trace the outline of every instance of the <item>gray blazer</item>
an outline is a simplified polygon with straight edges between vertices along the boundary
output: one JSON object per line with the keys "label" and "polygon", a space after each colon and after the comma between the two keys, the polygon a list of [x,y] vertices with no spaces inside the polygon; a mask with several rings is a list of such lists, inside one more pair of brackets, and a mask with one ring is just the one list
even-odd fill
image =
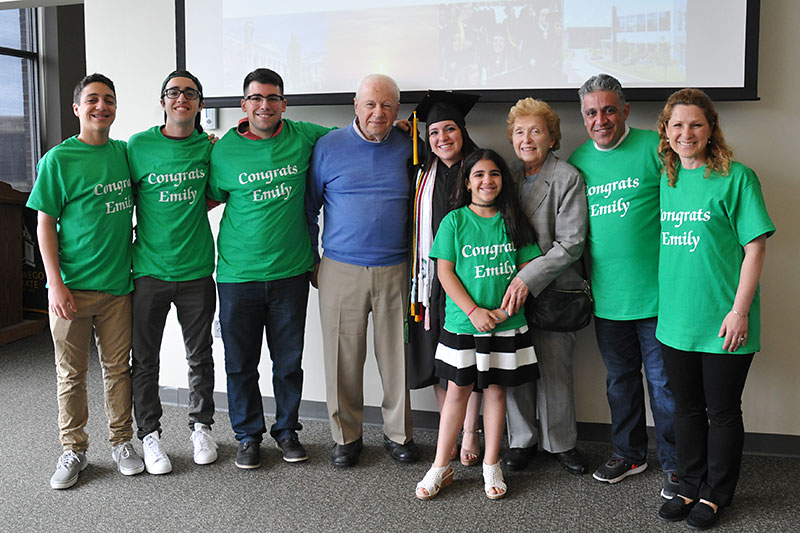
{"label": "gray blazer", "polygon": [[568,163],[559,159],[550,151],[528,195],[524,195],[522,185],[519,186],[521,207],[533,226],[537,243],[544,254],[532,260],[518,275],[535,298],[548,286],[552,284],[551,288],[568,289],[581,288],[580,264],[575,262],[582,256],[588,227],[588,212],[585,182],[578,170]]}

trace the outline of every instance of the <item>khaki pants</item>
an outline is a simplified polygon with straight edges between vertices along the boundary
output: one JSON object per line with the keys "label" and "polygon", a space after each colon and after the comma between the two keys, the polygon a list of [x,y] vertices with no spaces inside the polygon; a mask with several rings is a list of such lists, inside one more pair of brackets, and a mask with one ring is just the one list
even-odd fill
{"label": "khaki pants", "polygon": [[95,335],[104,383],[105,411],[109,421],[109,440],[112,446],[131,440],[132,434],[130,371],[131,323],[131,295],[115,296],[103,292],[74,290],[73,295],[77,309],[73,320],[62,319],[50,312],[50,324],[54,344],[57,379],[58,417],[60,439],[63,449],[84,452],[88,446],[88,436],[84,428],[88,420],[87,384],[86,379],[89,363],[89,353],[92,330]]}
{"label": "khaki pants", "polygon": [[392,441],[405,445],[412,437],[412,427],[409,392],[406,387],[404,343],[404,320],[407,296],[407,264],[384,267],[364,267],[338,262],[323,256],[319,271],[319,299],[323,338],[327,404],[333,440],[340,444],[350,444],[362,436],[363,410],[363,371],[366,358],[368,314],[372,313],[374,348],[384,394],[381,406],[385,433]]}

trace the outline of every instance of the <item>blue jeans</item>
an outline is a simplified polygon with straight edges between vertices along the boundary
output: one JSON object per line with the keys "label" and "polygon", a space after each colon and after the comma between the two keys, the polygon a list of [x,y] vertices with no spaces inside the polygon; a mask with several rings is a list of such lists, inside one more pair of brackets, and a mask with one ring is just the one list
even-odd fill
{"label": "blue jeans", "polygon": [[641,370],[643,365],[648,385],[651,410],[655,424],[656,446],[658,457],[664,471],[676,471],[677,463],[674,430],[675,401],[670,389],[659,342],[654,338],[658,319],[654,318],[624,321],[610,320],[595,317],[595,327],[599,349],[607,370],[607,394],[612,420],[612,443],[615,454],[625,459],[638,463],[646,461],[647,441],[644,390]]}
{"label": "blue jeans", "polygon": [[266,328],[267,344],[272,362],[273,385],[276,407],[276,422],[271,426],[270,435],[278,441],[303,428],[297,420],[302,391],[303,373],[301,365],[309,285],[309,273],[294,277],[266,282],[218,283],[221,328],[225,352],[229,417],[237,440],[244,442],[260,442],[266,430],[261,395],[258,384],[262,334]]}

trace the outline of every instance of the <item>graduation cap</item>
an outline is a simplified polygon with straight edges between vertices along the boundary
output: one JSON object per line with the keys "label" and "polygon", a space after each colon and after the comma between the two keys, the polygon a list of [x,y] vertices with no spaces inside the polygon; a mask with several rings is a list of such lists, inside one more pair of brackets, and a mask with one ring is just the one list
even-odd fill
{"label": "graduation cap", "polygon": [[457,92],[437,90],[428,90],[424,97],[415,109],[418,120],[430,124],[446,120],[452,120],[462,127],[465,125],[465,117],[473,107],[480,97],[480,95]]}

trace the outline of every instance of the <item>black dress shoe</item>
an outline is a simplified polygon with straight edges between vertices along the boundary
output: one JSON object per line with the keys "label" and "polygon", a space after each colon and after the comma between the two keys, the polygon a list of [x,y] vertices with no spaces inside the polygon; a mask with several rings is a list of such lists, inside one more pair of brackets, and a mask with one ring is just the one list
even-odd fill
{"label": "black dress shoe", "polygon": [[553,454],[562,467],[572,474],[579,475],[585,474],[587,470],[586,462],[584,458],[577,448],[573,448],[573,449],[563,452]]}
{"label": "black dress shoe", "polygon": [[360,437],[358,440],[348,444],[343,445],[338,443],[334,445],[331,454],[331,459],[333,466],[340,467],[350,467],[356,465],[363,447],[362,439]]}
{"label": "black dress shoe", "polygon": [[528,465],[530,461],[537,453],[537,449],[536,445],[531,447],[523,448],[510,448],[503,454],[503,463],[509,470],[518,471],[525,469]]}
{"label": "black dress shoe", "polygon": [[686,521],[687,526],[691,529],[696,530],[705,530],[713,527],[717,522],[719,517],[720,509],[715,512],[713,508],[705,503],[699,501],[691,510],[688,514]]}
{"label": "black dress shoe", "polygon": [[664,503],[658,511],[658,518],[668,522],[673,522],[685,520],[696,503],[697,499],[687,504],[682,497],[677,495],[676,496]]}
{"label": "black dress shoe", "polygon": [[384,447],[389,451],[392,458],[401,463],[412,463],[419,460],[419,451],[415,443],[411,440],[404,444],[400,444],[391,440],[388,436],[384,435]]}

